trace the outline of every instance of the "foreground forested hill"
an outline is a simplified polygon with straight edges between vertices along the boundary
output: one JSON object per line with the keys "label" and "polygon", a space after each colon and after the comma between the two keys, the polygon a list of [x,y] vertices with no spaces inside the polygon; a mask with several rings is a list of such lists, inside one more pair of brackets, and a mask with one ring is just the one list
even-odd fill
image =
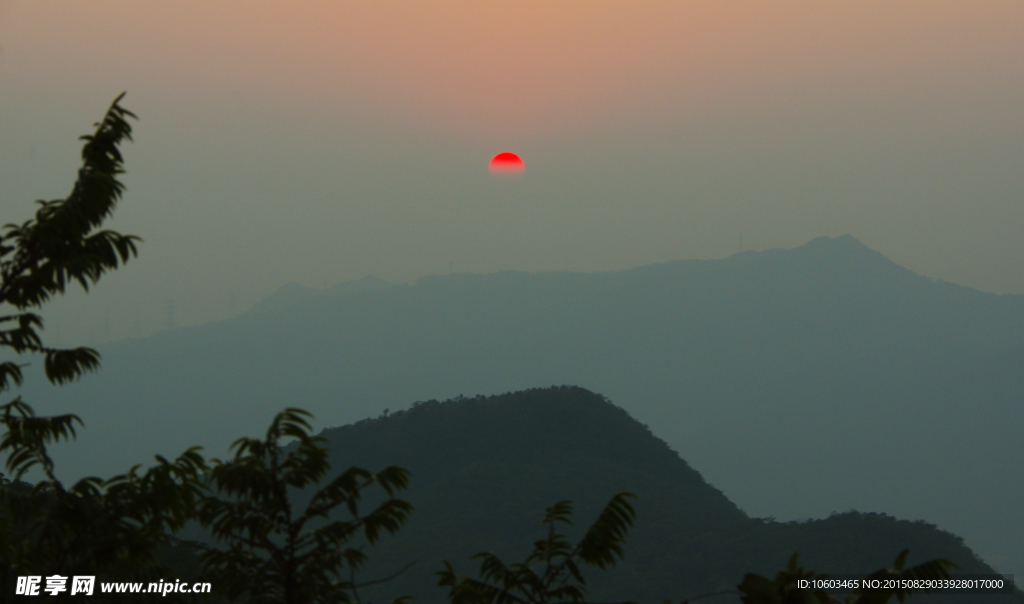
{"label": "foreground forested hill", "polygon": [[[401,465],[412,472],[411,488],[402,495],[416,507],[411,519],[398,535],[369,550],[371,563],[359,576],[367,580],[387,575],[413,561],[417,564],[402,577],[367,593],[368,600],[379,602],[401,594],[414,594],[419,602],[441,602],[446,593],[434,586],[442,558],[451,561],[460,573],[473,574],[477,568],[470,555],[488,549],[509,562],[523,560],[541,535],[543,508],[565,498],[576,502],[574,538],[578,538],[615,491],[626,490],[636,493],[637,522],[629,537],[624,562],[606,573],[589,573],[593,601],[654,602],[734,587],[746,571],[770,575],[782,569],[791,554],[799,551],[804,567],[831,573],[866,573],[891,564],[898,551],[909,547],[911,565],[937,556],[952,559],[966,573],[993,573],[959,538],[922,522],[901,521],[886,515],[850,512],[815,521],[783,523],[748,517],[646,427],[604,398],[578,387],[552,387],[496,396],[420,402],[408,410],[323,431],[330,448],[332,468],[339,471],[353,464],[376,471],[388,465]],[[942,601],[916,596],[918,602]]]}

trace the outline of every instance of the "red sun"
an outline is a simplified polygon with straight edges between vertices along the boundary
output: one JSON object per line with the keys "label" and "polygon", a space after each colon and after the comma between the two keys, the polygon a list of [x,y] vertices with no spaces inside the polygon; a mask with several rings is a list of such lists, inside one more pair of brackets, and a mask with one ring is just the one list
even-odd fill
{"label": "red sun", "polygon": [[521,175],[525,170],[525,165],[522,159],[516,154],[509,152],[504,152],[498,154],[491,159],[489,165],[489,170],[492,175]]}

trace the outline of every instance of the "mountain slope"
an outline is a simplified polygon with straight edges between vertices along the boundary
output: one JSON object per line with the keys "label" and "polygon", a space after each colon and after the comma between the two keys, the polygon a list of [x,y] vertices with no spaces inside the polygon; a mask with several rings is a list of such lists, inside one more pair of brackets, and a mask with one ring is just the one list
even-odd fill
{"label": "mountain slope", "polygon": [[482,550],[492,551],[508,562],[522,561],[541,532],[542,509],[564,498],[575,501],[574,538],[593,520],[613,493],[624,489],[636,493],[637,522],[628,539],[625,559],[611,571],[587,573],[592,601],[656,601],[733,588],[747,571],[773,576],[796,550],[806,567],[837,573],[866,573],[888,565],[899,551],[910,547],[912,564],[934,556],[952,558],[965,573],[992,573],[959,539],[925,524],[899,521],[887,516],[850,513],[808,523],[780,523],[749,518],[640,423],[602,397],[577,387],[554,387],[494,396],[423,402],[406,411],[322,432],[331,452],[332,467],[338,470],[355,465],[376,471],[394,463],[412,471],[411,489],[402,494],[416,509],[400,533],[369,550],[371,563],[360,575],[360,581],[385,576],[413,561],[417,565],[399,579],[362,595],[375,602],[409,592],[420,602],[442,602],[446,593],[434,587],[442,559],[449,559],[460,573],[475,573],[477,565],[469,557]]}

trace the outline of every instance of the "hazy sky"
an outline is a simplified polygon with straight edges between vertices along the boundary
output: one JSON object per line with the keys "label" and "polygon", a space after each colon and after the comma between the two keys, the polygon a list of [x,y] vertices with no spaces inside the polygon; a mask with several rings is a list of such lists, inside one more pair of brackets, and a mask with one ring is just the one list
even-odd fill
{"label": "hazy sky", "polygon": [[[89,297],[69,296],[46,314],[58,343],[81,344],[148,333],[165,326],[170,298],[178,325],[226,318],[290,281],[317,287],[372,274],[396,283],[450,271],[619,269],[671,259],[724,257],[739,250],[797,246],[816,236],[850,233],[881,253],[923,274],[995,292],[1024,293],[1024,7],[1020,0],[808,1],[536,2],[208,2],[141,3],[88,0],[0,2],[0,200],[3,223],[26,220],[36,199],[66,196],[78,165],[79,141],[119,92],[128,90],[124,105],[139,115],[133,144],[126,149],[128,193],[110,227],[144,237],[140,259],[107,279]],[[502,150],[520,153],[528,168],[518,180],[495,180],[486,171],[489,158]]]}

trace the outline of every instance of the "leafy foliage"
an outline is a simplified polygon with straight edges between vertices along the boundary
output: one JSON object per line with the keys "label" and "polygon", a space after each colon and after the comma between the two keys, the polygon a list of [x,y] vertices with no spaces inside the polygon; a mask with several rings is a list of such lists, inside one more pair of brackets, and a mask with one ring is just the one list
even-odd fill
{"label": "leafy foliage", "polygon": [[9,451],[6,465],[9,471],[13,471],[15,480],[19,479],[37,464],[51,482],[57,482],[53,474],[53,462],[46,450],[46,444],[73,439],[76,435],[75,424],[82,425],[79,417],[72,414],[50,417],[37,417],[32,408],[17,397],[11,402],[0,407],[0,422],[8,429],[0,439],[0,451]]}
{"label": "leafy foliage", "polygon": [[572,545],[555,527],[559,524],[571,524],[572,503],[568,501],[561,501],[546,509],[543,524],[548,527],[547,537],[535,542],[533,552],[521,563],[505,564],[494,553],[482,552],[473,557],[481,560],[479,579],[456,575],[452,564],[445,560],[445,570],[439,572],[439,586],[449,588],[449,599],[454,604],[527,604],[582,603],[586,594],[586,582],[581,572],[579,562],[605,570],[623,556],[625,537],[635,518],[635,510],[628,500],[636,496],[627,492],[618,492],[609,502],[578,544]]}
{"label": "leafy foliage", "polygon": [[94,478],[83,479],[68,490],[52,479],[41,481],[29,493],[19,493],[12,489],[0,489],[0,574],[4,574],[4,585],[11,584],[11,578],[20,575],[63,575],[98,574],[110,580],[144,580],[160,572],[153,562],[159,550],[168,540],[171,533],[181,528],[190,516],[198,493],[194,486],[203,460],[195,450],[190,450],[172,462],[159,457],[155,466],[142,473],[135,467],[128,472],[105,481]]}
{"label": "leafy foliage", "polygon": [[[302,513],[293,510],[295,490],[318,483],[328,473],[327,451],[319,439],[310,437],[306,411],[287,409],[276,416],[263,439],[244,438],[234,442],[235,458],[227,462],[215,461],[209,477],[211,486],[225,497],[205,497],[200,510],[200,520],[211,528],[214,536],[228,544],[227,550],[213,549],[203,554],[204,562],[230,599],[246,595],[253,602],[305,603],[350,601],[349,592],[359,601],[354,572],[366,561],[366,554],[349,543],[360,537],[372,545],[384,532],[393,533],[400,528],[413,506],[392,496],[408,485],[408,472],[392,466],[376,474],[354,467],[346,470],[317,491]],[[376,483],[389,498],[364,517],[358,514],[362,491]],[[327,521],[331,511],[343,506],[351,519]],[[296,438],[297,446],[286,452],[279,445],[282,438]],[[349,570],[352,579],[342,579],[342,571]],[[320,526],[307,530],[315,521],[322,521]]]}
{"label": "leafy foliage", "polygon": [[[99,279],[100,275],[137,253],[134,242],[138,238],[107,231],[92,233],[112,211],[124,188],[116,177],[124,171],[118,145],[131,136],[131,127],[126,118],[135,115],[119,106],[124,93],[116,98],[93,134],[80,137],[87,141],[82,150],[83,165],[70,195],[65,200],[41,201],[35,218],[20,225],[6,224],[0,239],[0,302],[20,311],[41,305],[55,293],[63,293],[68,279],[76,279],[85,287]],[[54,417],[37,417],[29,405],[19,397],[0,407],[0,421],[6,430],[0,440],[0,451],[8,454],[6,466],[16,480],[38,465],[55,489],[60,487],[53,475],[53,463],[45,451],[48,443],[75,438],[75,424],[81,425],[81,419],[71,414]],[[43,353],[45,374],[52,383],[63,384],[99,367],[99,354],[90,348],[56,349],[45,346],[37,330],[43,327],[43,319],[33,312],[20,312],[0,317],[0,347],[12,350],[16,354]],[[0,392],[22,383],[22,365],[12,361],[0,362]]]}
{"label": "leafy foliage", "polygon": [[[82,420],[75,414],[41,418],[19,397],[0,407],[0,421],[5,429],[0,442],[12,480],[0,473],[0,583],[6,591],[17,575],[94,574],[109,580],[144,580],[160,570],[154,559],[172,540],[171,535],[197,516],[211,524],[215,534],[232,544],[228,552],[208,551],[206,561],[212,570],[219,571],[233,594],[250,593],[257,600],[296,602],[334,601],[333,596],[358,587],[351,582],[332,580],[344,566],[354,570],[366,559],[361,550],[344,545],[357,534],[372,544],[384,533],[398,530],[412,506],[390,496],[407,485],[408,473],[392,466],[375,475],[355,467],[348,470],[321,488],[302,514],[293,517],[288,492],[322,480],[328,470],[327,451],[308,435],[307,413],[291,408],[276,416],[264,440],[242,439],[236,443],[236,459],[209,467],[195,447],[172,462],[158,456],[156,465],[142,473],[139,466],[106,481],[91,476],[67,488],[54,476],[54,464],[47,451],[48,444],[74,439]],[[137,237],[99,229],[125,191],[117,177],[124,172],[119,144],[131,139],[130,112],[119,105],[124,95],[116,98],[92,135],[83,136],[82,165],[70,195],[64,200],[40,201],[35,217],[21,224],[7,224],[0,238],[0,302],[16,310],[0,319],[0,346],[19,354],[43,354],[45,375],[52,384],[62,385],[99,368],[99,354],[90,348],[59,349],[45,346],[39,334],[44,319],[27,309],[38,308],[75,281],[86,291],[106,273],[137,255]],[[378,484],[390,498],[365,517],[358,517],[359,493],[372,484]],[[0,392],[23,382],[22,363],[0,361]],[[346,506],[354,520],[330,522],[306,533],[310,521],[323,520],[337,506]],[[28,471],[40,469],[45,478],[33,487],[19,481]],[[285,455],[277,445],[281,438],[296,438],[300,446]],[[229,499],[221,499],[207,491],[211,485]]]}
{"label": "leafy foliage", "polygon": [[[104,274],[137,255],[136,241],[140,238],[107,230],[95,230],[111,215],[125,188],[118,178],[123,172],[123,159],[118,146],[125,140],[131,140],[131,126],[126,119],[136,115],[120,106],[123,92],[113,102],[93,134],[80,137],[86,141],[82,151],[83,164],[67,199],[37,202],[40,206],[34,218],[20,224],[6,224],[0,239],[0,303],[10,305],[19,311],[40,307],[56,293],[63,293],[70,282],[75,281],[86,290]],[[49,381],[56,384],[65,383],[99,367],[99,354],[91,348],[57,349],[44,346],[36,330],[43,327],[42,317],[30,311],[0,317],[0,324],[11,324],[0,332],[0,347],[10,348],[17,354],[32,352],[45,354],[45,372]],[[0,364],[0,391],[22,381],[21,366],[10,361]]]}
{"label": "leafy foliage", "polygon": [[[196,479],[205,462],[194,448],[172,462],[158,456],[157,465],[142,473],[138,466],[112,479],[86,478],[67,488],[56,479],[47,444],[74,439],[82,420],[75,414],[41,418],[18,396],[0,408],[0,421],[6,430],[0,438],[0,452],[7,453],[6,466],[14,481],[0,475],[0,578],[6,588],[15,575],[104,573],[112,579],[145,578],[157,569],[150,563],[171,532],[180,528],[192,514],[198,492]],[[99,354],[90,348],[59,349],[45,346],[38,331],[44,327],[42,317],[25,309],[37,308],[75,281],[86,290],[102,276],[137,255],[136,237],[98,228],[112,213],[125,188],[117,177],[124,172],[119,144],[131,139],[130,112],[119,105],[124,93],[115,99],[92,135],[83,136],[82,167],[67,199],[40,202],[35,217],[19,225],[7,223],[0,238],[0,302],[20,311],[0,317],[0,346],[17,354],[43,354],[46,379],[59,386],[99,368]],[[0,392],[22,383],[22,364],[7,360],[0,364]],[[44,479],[30,488],[17,480],[33,469],[41,469]]]}

